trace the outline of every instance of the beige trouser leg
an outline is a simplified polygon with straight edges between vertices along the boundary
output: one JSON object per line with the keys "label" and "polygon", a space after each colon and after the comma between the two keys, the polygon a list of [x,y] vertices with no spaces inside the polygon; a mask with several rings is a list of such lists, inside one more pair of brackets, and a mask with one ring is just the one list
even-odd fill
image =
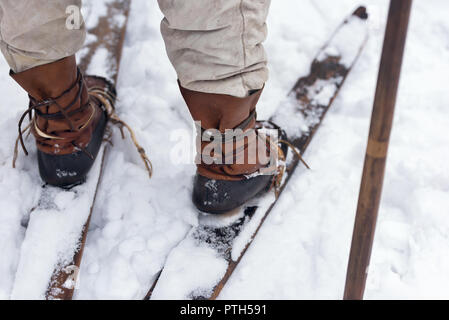
{"label": "beige trouser leg", "polygon": [[161,24],[161,31],[165,41],[168,55],[177,73],[182,86],[191,90],[212,93],[227,94],[240,97],[247,96],[249,91],[262,88],[268,77],[266,56],[262,43],[266,39],[267,30],[265,22],[271,0],[158,0],[159,5],[165,17]]}
{"label": "beige trouser leg", "polygon": [[72,17],[77,18],[77,14],[73,15],[74,11],[67,11],[68,6],[75,6],[81,9],[81,0],[0,0],[0,48],[12,70],[17,73],[37,66],[55,61],[74,54],[82,47],[85,37],[85,28],[80,14],[80,21],[73,21]]}

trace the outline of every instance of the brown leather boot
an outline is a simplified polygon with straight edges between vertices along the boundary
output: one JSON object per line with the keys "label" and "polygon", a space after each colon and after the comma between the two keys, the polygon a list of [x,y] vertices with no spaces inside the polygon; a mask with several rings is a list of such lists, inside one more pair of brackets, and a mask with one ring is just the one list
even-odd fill
{"label": "brown leather boot", "polygon": [[[180,86],[181,92],[194,120],[202,122],[198,133],[202,138],[201,147],[198,151],[197,172],[194,180],[193,197],[193,202],[200,211],[213,214],[219,214],[226,213],[244,204],[261,192],[269,189],[278,168],[271,162],[273,156],[277,157],[277,147],[273,148],[273,144],[269,142],[269,137],[259,133],[261,127],[265,127],[265,123],[256,121],[256,105],[260,97],[262,90],[255,91],[247,97],[241,98],[228,95],[197,92],[189,90]],[[221,136],[221,143],[214,149],[209,141],[203,141],[212,129]],[[278,134],[285,135],[278,127],[270,124],[270,129],[278,130]],[[240,129],[240,134],[235,131],[231,133],[228,129]],[[260,154],[264,155],[265,162],[260,158]]]}
{"label": "brown leather boot", "polygon": [[[107,118],[104,106],[100,100],[89,95],[88,87],[95,87],[106,92],[114,93],[114,89],[111,84],[101,77],[88,77],[84,78],[77,66],[74,55],[55,62],[30,69],[20,73],[10,73],[11,77],[28,92],[30,101],[29,107],[20,119],[19,126],[19,136],[23,149],[27,153],[22,137],[23,132],[21,128],[24,119],[28,114],[30,118],[30,129],[36,140],[39,169],[42,179],[49,184],[62,187],[66,187],[82,183],[93,164],[103,139]],[[107,93],[105,96],[114,96]]]}

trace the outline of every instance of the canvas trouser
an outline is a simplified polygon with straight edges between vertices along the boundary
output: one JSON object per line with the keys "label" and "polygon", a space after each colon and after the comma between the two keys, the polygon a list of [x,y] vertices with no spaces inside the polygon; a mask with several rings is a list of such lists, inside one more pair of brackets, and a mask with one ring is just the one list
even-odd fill
{"label": "canvas trouser", "polygon": [[219,93],[242,97],[247,95],[249,91],[262,88],[268,77],[266,56],[262,43],[266,39],[267,30],[265,22],[271,0],[158,0],[159,5],[165,17],[161,24],[161,31],[165,41],[168,55],[177,73],[182,86],[191,90],[212,93]]}
{"label": "canvas trouser", "polygon": [[[240,97],[246,96],[250,91],[262,88],[268,77],[266,57],[262,44],[266,37],[267,30],[265,22],[271,0],[158,0],[159,6],[165,17],[161,24],[161,30],[166,46],[168,56],[174,67],[182,86],[188,89],[201,92],[227,94]],[[67,28],[68,6],[81,6],[81,0],[0,0],[0,44],[1,50],[13,71],[20,72],[36,66],[52,62],[74,54],[82,47],[86,34],[83,23],[79,29]]]}
{"label": "canvas trouser", "polygon": [[76,53],[83,45],[86,36],[84,24],[81,19],[76,28],[66,26],[70,17],[66,10],[74,7],[81,8],[81,0],[0,0],[0,48],[10,67],[16,73],[41,65],[56,61]]}

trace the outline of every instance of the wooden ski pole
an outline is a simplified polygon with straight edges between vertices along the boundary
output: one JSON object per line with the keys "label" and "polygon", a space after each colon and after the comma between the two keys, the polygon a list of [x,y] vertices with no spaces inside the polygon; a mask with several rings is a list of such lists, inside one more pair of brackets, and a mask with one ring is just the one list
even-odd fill
{"label": "wooden ski pole", "polygon": [[413,0],[391,0],[390,5],[381,61],[380,66],[367,147],[353,235],[347,273],[344,300],[359,300],[363,298],[368,271],[382,189],[388,148],[401,69],[411,7]]}

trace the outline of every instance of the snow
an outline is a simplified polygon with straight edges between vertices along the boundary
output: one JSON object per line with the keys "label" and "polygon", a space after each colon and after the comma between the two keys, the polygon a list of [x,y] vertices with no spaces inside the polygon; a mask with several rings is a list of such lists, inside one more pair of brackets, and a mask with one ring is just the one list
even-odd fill
{"label": "snow", "polygon": [[[164,276],[159,279],[162,289],[153,292],[152,299],[181,299],[190,298],[191,290],[192,286],[198,288],[193,292],[194,296],[211,296],[211,289],[220,279],[219,275],[226,271],[227,265],[224,261],[215,255],[215,250],[205,245],[198,247],[195,241],[192,237],[188,237],[188,241],[184,241],[176,248],[177,250],[171,255],[167,261],[167,267],[164,271]],[[184,261],[186,263],[178,263]]]}
{"label": "snow", "polygon": [[286,133],[288,137],[300,136],[303,133],[307,132],[309,127],[307,121],[303,115],[296,112],[297,106],[296,98],[290,95],[288,97],[281,99],[281,104],[283,107],[279,109],[275,116],[273,120],[277,125],[282,125],[282,128]]}
{"label": "snow", "polygon": [[[177,88],[176,75],[168,61],[159,31],[160,12],[155,1],[133,0],[118,86],[119,102],[116,110],[135,130],[140,143],[147,151],[155,167],[153,179],[149,181],[138,154],[128,139],[122,140],[118,131],[114,132],[114,146],[107,155],[105,174],[92,218],[75,299],[140,299],[145,295],[171,251],[198,222],[199,217],[190,200],[194,165],[187,161],[173,162],[173,151],[180,139],[173,139],[173,132],[191,134],[191,120]],[[340,299],[342,295],[373,98],[382,43],[388,0],[366,0],[371,17],[371,37],[366,48],[305,155],[313,170],[298,169],[284,193],[220,296],[224,299]],[[367,299],[448,299],[449,239],[448,135],[449,119],[446,115],[449,96],[447,89],[449,70],[449,2],[442,0],[414,2],[382,199],[366,292]],[[27,104],[26,95],[9,77],[6,61],[0,60],[0,73],[2,104],[0,151],[0,299],[16,298],[17,288],[27,289],[32,297],[43,286],[42,279],[22,278],[22,270],[33,268],[45,272],[42,268],[54,259],[52,249],[33,252],[29,238],[43,235],[58,241],[58,226],[29,225],[25,236],[29,211],[37,204],[41,191],[34,146],[29,157],[20,156],[15,170],[11,166],[13,144],[17,133],[17,120]],[[361,3],[355,0],[332,0],[306,1],[273,1],[268,23],[269,35],[266,45],[271,76],[259,105],[258,118],[267,118],[286,101],[285,97],[299,76],[307,74],[310,62],[344,17]],[[168,277],[161,279],[166,290],[158,296],[181,297],[196,279],[203,288],[216,280],[207,267],[221,262],[210,258],[205,249],[194,254],[202,268],[179,283]],[[182,243],[186,247],[169,257],[176,267],[165,272],[175,275],[184,275],[182,262],[192,243]],[[69,192],[51,201],[67,215],[72,211],[74,195]],[[51,208],[38,213],[43,217],[55,215]],[[301,124],[301,120],[291,119],[291,131]],[[30,257],[27,263],[18,261],[24,254]],[[239,250],[245,245],[241,242],[234,250]],[[98,70],[103,62],[99,55]]]}
{"label": "snow", "polygon": [[234,239],[232,248],[231,257],[232,261],[237,261],[244,249],[251,239],[252,236],[255,232],[264,214],[269,207],[275,199],[274,193],[272,193],[264,197],[256,204],[260,207],[250,221],[246,224],[244,229],[242,231],[239,236]]}
{"label": "snow", "polygon": [[81,11],[85,21],[87,29],[93,28],[93,27],[97,26],[98,22],[98,18],[107,15],[107,4],[113,2],[113,0],[103,0],[101,1],[84,1],[82,4]]}
{"label": "snow", "polygon": [[358,53],[359,44],[366,39],[366,29],[364,28],[365,22],[357,17],[353,16],[348,19],[342,32],[338,32],[329,44],[329,48],[327,52],[323,52],[322,55],[318,56],[318,60],[323,60],[329,55],[333,55],[342,56],[343,60],[339,62],[348,67],[350,67]]}
{"label": "snow", "polygon": [[[89,210],[95,193],[97,176],[99,173],[100,161],[96,161],[85,184],[73,188],[69,191],[62,191],[58,188],[50,187],[43,189],[38,207],[31,212],[32,217],[27,226],[25,237],[20,249],[20,259],[18,264],[11,299],[44,299],[46,291],[54,269],[58,266],[70,264],[84,225],[89,215]],[[102,159],[103,149],[99,153],[99,159]],[[82,212],[77,208],[85,208]]]}

